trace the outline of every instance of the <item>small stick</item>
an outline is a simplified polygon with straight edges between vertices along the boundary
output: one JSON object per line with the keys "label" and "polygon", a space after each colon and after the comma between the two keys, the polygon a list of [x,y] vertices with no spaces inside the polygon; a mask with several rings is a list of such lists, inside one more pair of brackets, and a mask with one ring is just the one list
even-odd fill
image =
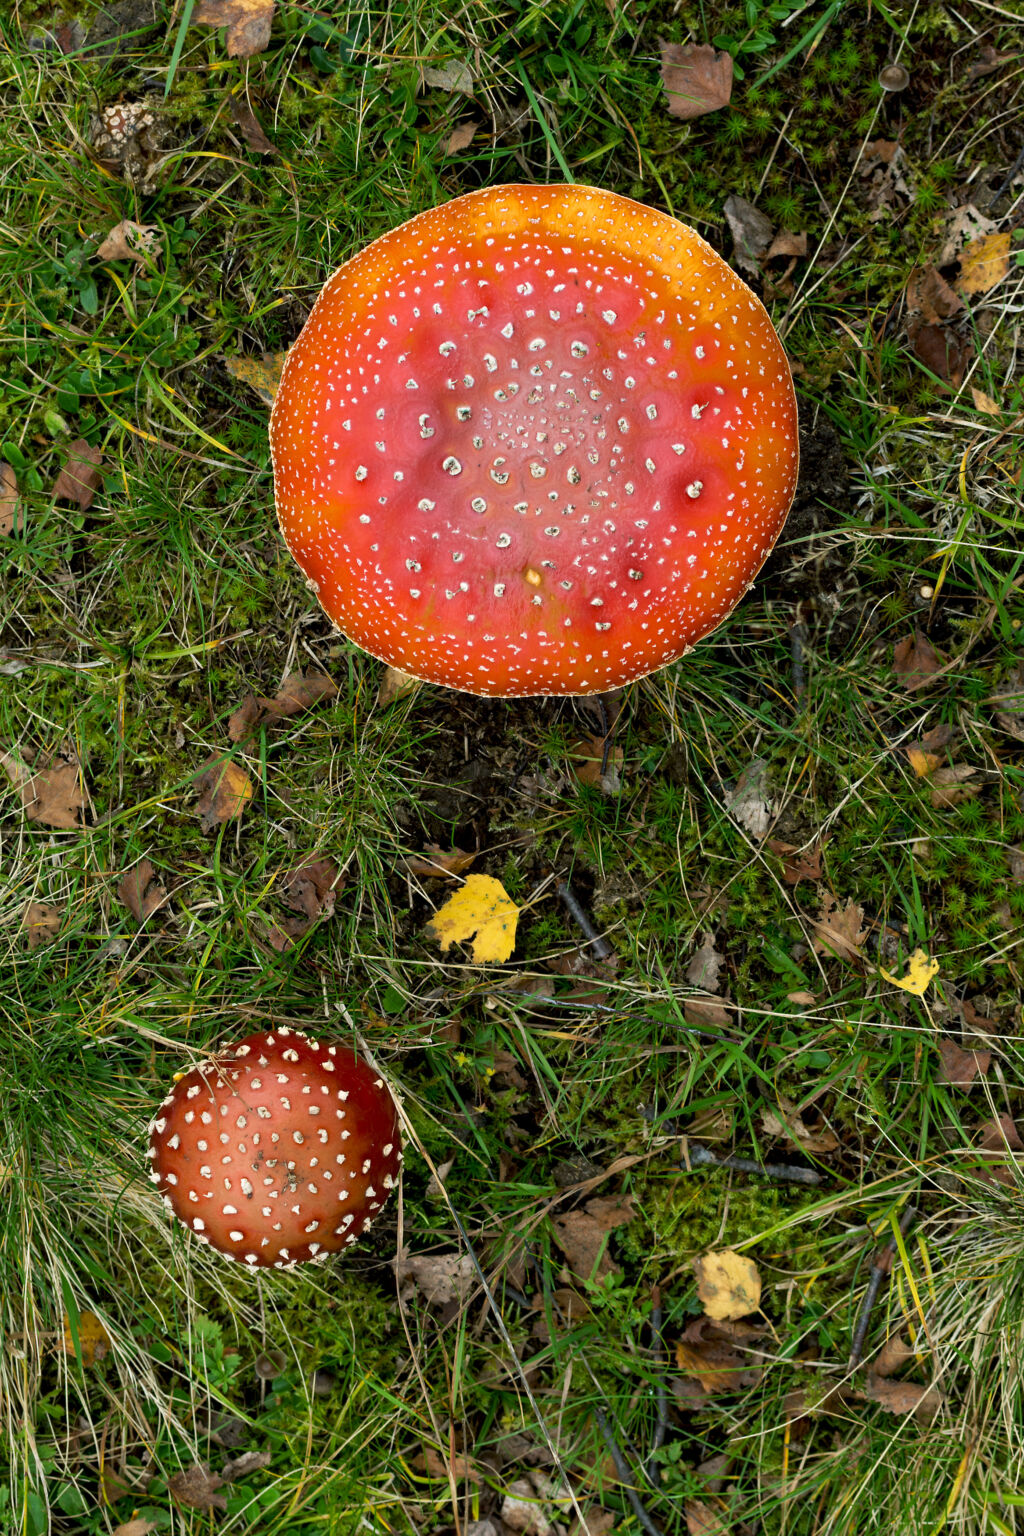
{"label": "small stick", "polygon": [[751,1159],[730,1155],[720,1158],[699,1144],[688,1148],[689,1165],[723,1168],[745,1173],[758,1174],[778,1182],[791,1182],[809,1185],[820,1185],[823,1177],[815,1170],[786,1164],[763,1164]]}
{"label": "small stick", "polygon": [[790,628],[791,660],[791,681],[794,698],[798,699],[803,695],[806,685],[806,676],[804,662],[804,650],[807,637],[807,626],[802,622],[800,604],[797,604],[795,620]]}
{"label": "small stick", "polygon": [[600,1407],[595,1407],[595,1414],[608,1450],[613,1460],[620,1483],[642,1528],[651,1536],[663,1536],[661,1529],[648,1514],[633,1484],[633,1473],[612,1431],[606,1416]]}
{"label": "small stick", "polygon": [[556,881],[556,892],[559,897],[589,943],[594,957],[598,961],[606,960],[614,954],[613,948],[596,930],[572,889],[567,881]]}
{"label": "small stick", "polygon": [[[890,1273],[897,1246],[894,1236],[883,1249],[879,1251],[872,1267],[854,1334],[849,1362],[849,1369],[854,1369],[860,1361],[869,1326],[870,1316],[879,1293],[883,1279]],[[916,1208],[907,1205],[902,1214],[899,1224],[900,1234],[905,1237],[916,1218]]]}
{"label": "small stick", "polygon": [[659,1368],[656,1380],[656,1423],[645,1471],[653,1487],[660,1486],[660,1468],[653,1455],[665,1442],[668,1426],[668,1394],[663,1373],[664,1359],[663,1319],[660,1287],[655,1285],[652,1290],[652,1304],[650,1324],[654,1356]]}
{"label": "small stick", "polygon": [[1009,191],[1016,176],[1024,167],[1024,147],[1022,147],[1007,177],[991,199],[990,207],[1005,193]]}

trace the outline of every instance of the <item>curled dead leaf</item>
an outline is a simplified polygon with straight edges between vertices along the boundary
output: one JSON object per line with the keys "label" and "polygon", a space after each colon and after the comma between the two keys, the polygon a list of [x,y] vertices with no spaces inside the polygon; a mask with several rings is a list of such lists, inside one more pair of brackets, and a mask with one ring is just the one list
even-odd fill
{"label": "curled dead leaf", "polygon": [[933,645],[926,635],[920,630],[915,630],[912,634],[899,641],[894,648],[893,661],[893,671],[904,688],[912,693],[926,687],[945,665],[945,658]]}
{"label": "curled dead leaf", "polygon": [[445,852],[436,844],[431,844],[420,854],[409,855],[403,862],[409,873],[422,878],[453,878],[462,874],[469,869],[477,856],[476,853],[466,852],[456,847],[450,852]]}
{"label": "curled dead leaf", "polygon": [[401,1297],[406,1301],[418,1292],[428,1305],[441,1307],[466,1300],[476,1284],[476,1271],[470,1256],[454,1251],[430,1255],[409,1255],[406,1249],[393,1261]]}
{"label": "curled dead leaf", "polygon": [[304,674],[300,671],[286,677],[274,697],[248,695],[237,710],[229,717],[228,734],[233,743],[239,741],[263,724],[269,725],[302,711],[321,701],[334,699],[338,693],[337,685],[324,673]]}
{"label": "curled dead leaf", "polygon": [[565,1255],[573,1272],[582,1280],[600,1279],[617,1270],[607,1251],[608,1234],[615,1228],[632,1220],[634,1213],[632,1197],[611,1196],[590,1199],[582,1209],[565,1213],[554,1218],[552,1223],[556,1242]]}
{"label": "curled dead leaf", "polygon": [[862,947],[867,935],[863,927],[864,912],[862,905],[850,900],[840,909],[834,896],[828,894],[823,901],[820,919],[810,919],[816,934],[813,947],[817,954],[829,954],[837,958],[850,961],[863,961]]}
{"label": "curled dead leaf", "polygon": [[939,1079],[947,1084],[968,1088],[978,1075],[986,1077],[991,1063],[992,1053],[988,1050],[965,1050],[949,1038],[940,1038],[937,1043],[941,1064]]}

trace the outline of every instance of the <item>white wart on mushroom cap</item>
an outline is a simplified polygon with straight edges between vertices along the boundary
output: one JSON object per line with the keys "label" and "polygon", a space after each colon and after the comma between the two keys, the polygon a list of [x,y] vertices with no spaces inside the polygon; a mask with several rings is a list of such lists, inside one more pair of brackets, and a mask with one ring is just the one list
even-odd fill
{"label": "white wart on mushroom cap", "polygon": [[151,1177],[169,1208],[200,1241],[249,1266],[283,1268],[310,1260],[320,1260],[356,1241],[382,1207],[395,1185],[401,1162],[397,1110],[391,1094],[378,1074],[349,1045],[312,1039],[286,1026],[222,1047],[215,1056],[180,1077],[150,1126]]}
{"label": "white wart on mushroom cap", "polygon": [[366,248],[331,277],[288,358],[270,422],[276,501],[282,534],[328,614],[358,645],[415,676],[481,695],[588,694],[628,683],[678,658],[726,617],[751,582],[782,528],[795,488],[798,455],[795,399],[788,362],[765,310],[748,288],[696,233],[663,213],[608,192],[582,187],[505,186],[473,193],[420,215]]}

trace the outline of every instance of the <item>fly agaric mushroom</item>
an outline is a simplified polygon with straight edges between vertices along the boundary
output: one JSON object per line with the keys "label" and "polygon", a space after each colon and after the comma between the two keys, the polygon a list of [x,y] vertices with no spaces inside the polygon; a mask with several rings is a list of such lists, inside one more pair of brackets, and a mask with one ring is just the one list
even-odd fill
{"label": "fly agaric mushroom", "polygon": [[356,1241],[389,1197],[401,1163],[396,1105],[382,1078],[348,1045],[321,1042],[283,1026],[220,1048],[215,1056],[180,1077],[150,1126],[151,1176],[169,1208],[196,1237],[229,1258],[254,1267],[286,1268],[308,1260],[319,1260]]}
{"label": "fly agaric mushroom", "polygon": [[286,361],[270,427],[277,513],[285,540],[331,620],[361,647],[409,674],[479,695],[591,694],[623,685],[679,658],[726,617],[751,583],[783,526],[794,492],[798,458],[795,398],[786,356],[761,303],[707,243],[672,217],[617,195],[585,186],[509,186],[469,194],[411,219],[355,256],[331,276]]}

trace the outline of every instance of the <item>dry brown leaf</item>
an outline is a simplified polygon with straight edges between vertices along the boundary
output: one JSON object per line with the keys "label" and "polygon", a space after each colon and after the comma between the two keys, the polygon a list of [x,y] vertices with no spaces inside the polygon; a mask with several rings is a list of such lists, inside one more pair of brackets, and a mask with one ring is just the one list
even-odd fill
{"label": "dry brown leaf", "polygon": [[412,694],[422,686],[422,680],[396,667],[388,667],[382,676],[377,697],[377,704],[381,707],[387,707]]}
{"label": "dry brown leaf", "polygon": [[181,1506],[199,1510],[227,1510],[227,1498],[217,1491],[224,1485],[223,1480],[218,1474],[212,1473],[207,1463],[193,1465],[173,1474],[168,1480],[168,1489],[173,1500]]}
{"label": "dry brown leaf", "polygon": [[442,1307],[466,1300],[477,1283],[476,1272],[471,1257],[455,1251],[433,1255],[409,1255],[406,1249],[393,1261],[401,1298],[406,1301],[418,1292],[429,1305]]}
{"label": "dry brown leaf", "polygon": [[247,147],[254,152],[263,155],[273,155],[277,153],[276,148],[266,135],[247,99],[234,95],[229,95],[228,102],[231,116]]}
{"label": "dry brown leaf", "polygon": [[979,770],[970,764],[960,763],[937,769],[931,779],[932,788],[929,800],[934,808],[941,809],[952,807],[981,793],[983,785],[968,783]]}
{"label": "dry brown leaf", "polygon": [[902,1416],[911,1414],[920,1422],[929,1422],[945,1403],[944,1394],[936,1388],[926,1388],[914,1383],[899,1381],[891,1381],[869,1376],[865,1382],[864,1396],[890,1413]]}
{"label": "dry brown leaf", "polygon": [[731,98],[733,75],[733,61],[729,54],[707,45],[669,43],[659,39],[661,62],[661,77],[667,94],[669,115],[685,120],[691,120],[727,106]]}
{"label": "dry brown leaf", "polygon": [[819,954],[830,954],[841,959],[859,961],[863,959],[861,948],[867,935],[863,927],[863,906],[851,900],[840,909],[834,897],[830,894],[823,900],[821,918],[811,920],[817,936],[814,941],[814,951]]}
{"label": "dry brown leaf", "polygon": [[979,1073],[983,1078],[989,1070],[992,1053],[987,1050],[965,1050],[948,1038],[940,1038],[937,1043],[941,1064],[939,1080],[951,1085],[968,1087]]}
{"label": "dry brown leaf", "polygon": [[701,1500],[687,1499],[683,1502],[687,1528],[687,1536],[728,1536],[734,1528],[726,1519],[724,1512],[717,1507]]}
{"label": "dry brown leaf", "polygon": [[762,1129],[766,1135],[788,1139],[803,1151],[811,1155],[820,1155],[830,1153],[838,1149],[840,1141],[827,1125],[815,1131],[808,1128],[790,1100],[784,1096],[779,1096],[775,1109],[765,1109],[762,1113]]}
{"label": "dry brown leaf", "polygon": [[274,0],[200,0],[192,16],[192,23],[227,28],[227,52],[230,57],[248,58],[265,50],[270,40],[271,26],[275,7]]}
{"label": "dry brown leaf", "polygon": [[459,124],[453,129],[445,143],[442,151],[444,155],[450,156],[461,152],[469,147],[481,125],[478,121],[466,121]]}
{"label": "dry brown leaf", "polygon": [[279,387],[282,370],[287,353],[263,353],[260,357],[239,354],[221,359],[228,373],[253,389],[268,406],[272,405]]}
{"label": "dry brown leaf", "polygon": [[149,1536],[158,1529],[155,1523],[143,1518],[137,1518],[121,1524],[113,1530],[113,1536]]}
{"label": "dry brown leaf", "polygon": [[333,913],[339,885],[340,867],[332,857],[312,854],[303,858],[298,865],[281,877],[281,899],[286,906],[303,914],[311,924],[321,917],[330,917]]}
{"label": "dry brown leaf", "polygon": [[1003,409],[997,401],[976,386],[971,385],[971,394],[974,405],[977,410],[987,415],[998,416],[1003,415]]}
{"label": "dry brown leaf", "polygon": [[33,772],[16,756],[0,749],[0,763],[12,784],[18,789],[27,818],[59,829],[77,830],[82,826],[79,814],[85,803],[82,791],[80,765],[73,757],[57,756],[43,769]]}
{"label": "dry brown leaf", "polygon": [[769,839],[766,846],[772,852],[781,858],[783,863],[783,878],[786,883],[796,886],[804,879],[817,880],[822,879],[822,847],[818,844],[814,844],[809,848],[802,849],[798,846],[778,839]]}
{"label": "dry brown leaf", "polygon": [[555,1240],[565,1255],[573,1272],[582,1280],[599,1279],[618,1270],[607,1252],[607,1236],[611,1230],[632,1220],[634,1214],[632,1197],[609,1196],[590,1199],[583,1208],[553,1218]]}
{"label": "dry brown leaf", "polygon": [[687,982],[692,986],[709,993],[718,993],[720,989],[719,973],[724,957],[715,947],[713,934],[709,929],[704,935],[701,945],[694,953],[685,972]]}
{"label": "dry brown leaf", "polygon": [[1019,1184],[1020,1174],[1013,1171],[1021,1161],[1013,1154],[1024,1151],[1024,1144],[1010,1115],[1003,1113],[995,1119],[984,1122],[977,1127],[977,1150],[989,1156],[993,1166],[987,1166],[978,1171],[978,1178],[987,1183],[997,1182],[1013,1189]]}
{"label": "dry brown leaf", "polygon": [[35,902],[28,902],[23,915],[22,928],[27,938],[29,950],[33,951],[54,938],[59,931],[63,920],[61,911],[47,904]]}
{"label": "dry brown leaf", "polygon": [[252,780],[240,764],[214,757],[204,767],[194,781],[201,794],[196,809],[203,831],[211,831],[220,823],[241,817],[253,796],[254,790]]}
{"label": "dry brown leaf", "polygon": [[989,43],[985,43],[980,47],[976,58],[967,71],[966,79],[968,83],[995,71],[1007,63],[1016,62],[1020,56],[1012,54],[1001,54]]}
{"label": "dry brown leaf", "polygon": [[4,461],[0,463],[0,536],[6,536],[14,531],[18,518],[19,500],[17,476],[12,466]]}
{"label": "dry brown leaf", "polygon": [[966,245],[960,252],[960,274],[955,285],[958,292],[970,295],[984,294],[999,283],[1008,274],[1010,262],[1011,236],[1009,232],[989,234]]}
{"label": "dry brown leaf", "polygon": [[905,297],[908,310],[919,315],[924,324],[935,326],[940,325],[964,310],[963,302],[941,275],[935,266],[915,269],[908,280]]}
{"label": "dry brown leaf", "polygon": [[433,1445],[424,1442],[422,1446],[422,1461],[428,1476],[447,1480],[450,1474],[457,1479],[465,1479],[479,1486],[483,1479],[481,1472],[471,1458],[457,1453],[450,1453],[448,1457],[443,1457]]}
{"label": "dry brown leaf", "polygon": [[704,1392],[710,1395],[734,1392],[754,1384],[760,1377],[760,1368],[736,1349],[735,1345],[748,1343],[759,1335],[761,1330],[755,1326],[725,1322],[717,1324],[707,1317],[701,1317],[688,1324],[675,1348],[676,1363],[684,1374],[698,1380]]}
{"label": "dry brown leaf", "polygon": [[751,1259],[732,1250],[712,1251],[694,1260],[698,1296],[708,1317],[717,1322],[736,1320],[747,1316],[759,1308],[761,1295],[761,1279],[756,1266]]}
{"label": "dry brown leaf", "polygon": [[765,261],[782,257],[789,258],[801,258],[807,256],[808,242],[807,231],[795,232],[782,229],[775,235],[765,255]]}
{"label": "dry brown leaf", "polygon": [[272,697],[248,695],[236,711],[229,717],[228,734],[233,743],[241,740],[259,725],[269,725],[300,712],[325,699],[334,699],[338,693],[337,685],[326,674],[297,672],[285,678],[277,694]]}
{"label": "dry brown leaf", "polygon": [[122,220],[112,228],[98,248],[96,255],[103,260],[122,260],[129,259],[144,267],[152,267],[162,253],[160,226],[154,225],[142,225],[130,220]]}
{"label": "dry brown leaf", "polygon": [[872,1374],[878,1378],[885,1378],[890,1376],[914,1356],[915,1352],[898,1332],[889,1337],[872,1364]]}
{"label": "dry brown leaf", "polygon": [[68,500],[76,502],[83,512],[91,507],[95,493],[101,481],[100,466],[103,460],[100,449],[89,444],[83,439],[77,439],[68,446],[66,463],[60,471],[52,492],[54,500]]}
{"label": "dry brown leaf", "polygon": [[799,1006],[806,1007],[811,1007],[817,1005],[817,999],[816,995],[808,991],[798,990],[785,995],[787,1000]]}
{"label": "dry brown leaf", "polygon": [[425,86],[444,90],[450,94],[458,92],[467,95],[472,95],[475,83],[474,71],[466,59],[454,58],[439,66],[424,66],[423,71],[423,82]]}
{"label": "dry brown leaf", "polygon": [[728,1026],[731,1017],[728,1007],[719,1002],[709,999],[686,997],[683,1004],[684,1017],[687,1024],[696,1029],[718,1030]]}
{"label": "dry brown leaf", "polygon": [[944,325],[921,324],[908,327],[908,333],[915,355],[928,371],[941,381],[959,389],[972,351],[969,341]]}
{"label": "dry brown leaf", "polygon": [[755,839],[763,839],[771,823],[770,794],[768,785],[769,767],[767,760],[754,758],[744,769],[740,775],[735,787],[726,797],[725,808],[735,821]]}
{"label": "dry brown leaf", "polygon": [[166,889],[160,884],[152,863],[148,858],[143,858],[127,872],[118,886],[118,897],[141,925],[168,900]]}
{"label": "dry brown leaf", "polygon": [[893,656],[893,671],[903,687],[912,692],[917,691],[929,685],[932,679],[946,665],[946,659],[932,644],[926,635],[920,630],[915,630],[913,634],[904,638],[895,645]]}
{"label": "dry brown leaf", "polygon": [[445,852],[436,844],[430,844],[423,853],[408,856],[403,862],[409,873],[422,878],[452,878],[460,875],[470,868],[478,854],[470,852],[466,852],[456,847],[450,852]]}
{"label": "dry brown leaf", "polygon": [[[78,1341],[83,1366],[88,1367],[103,1359],[109,1351],[111,1340],[109,1333],[100,1319],[94,1312],[86,1310],[78,1313],[77,1324]],[[76,1354],[74,1334],[69,1316],[65,1311],[63,1315],[62,1347],[65,1353],[73,1358]]]}

